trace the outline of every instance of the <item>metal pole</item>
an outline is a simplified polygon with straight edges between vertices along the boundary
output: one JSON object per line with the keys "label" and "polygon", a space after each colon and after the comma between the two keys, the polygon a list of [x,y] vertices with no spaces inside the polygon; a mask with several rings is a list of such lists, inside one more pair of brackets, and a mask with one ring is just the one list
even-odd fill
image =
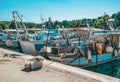
{"label": "metal pole", "polygon": [[[98,59],[98,52],[97,50],[96,59],[96,71],[97,73],[97,69]],[[96,41],[95,44],[96,46]]]}
{"label": "metal pole", "polygon": [[28,31],[27,30],[25,25],[24,25],[22,20],[17,11],[13,11],[13,13],[17,13],[16,14],[20,20],[23,26],[26,33],[25,40],[27,40]]}
{"label": "metal pole", "polygon": [[13,10],[12,14],[13,12],[13,16],[16,28],[17,32],[16,39],[18,40],[19,33],[18,29],[18,25],[17,25],[15,16],[15,12]]}
{"label": "metal pole", "polygon": [[79,67],[80,65],[80,60],[81,54],[78,46],[79,58]]}

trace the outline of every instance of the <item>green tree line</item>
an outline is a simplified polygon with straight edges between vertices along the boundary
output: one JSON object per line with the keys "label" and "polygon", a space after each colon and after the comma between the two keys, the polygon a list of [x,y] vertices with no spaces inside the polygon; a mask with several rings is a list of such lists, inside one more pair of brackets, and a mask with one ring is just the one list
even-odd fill
{"label": "green tree line", "polygon": [[[88,18],[90,19],[82,18],[84,19],[71,20],[73,21],[63,20],[61,23],[60,21],[56,21],[52,22],[52,26],[55,28],[59,26],[61,27],[64,26],[65,28],[80,27],[87,27],[87,23],[88,24],[92,27],[106,29],[104,28],[108,27],[108,20],[110,19],[114,19],[114,21],[113,22],[109,22],[109,25],[113,28],[118,29],[116,28],[120,28],[120,12],[112,14],[112,16],[110,16],[107,14],[104,15],[97,18],[92,19]],[[13,19],[10,23],[10,21],[1,21],[0,24],[0,29],[5,29],[9,28],[16,29],[15,22]],[[28,28],[42,28],[42,24],[37,24],[29,22],[24,22],[25,26]],[[17,22],[17,24],[18,28],[22,28],[23,27],[20,22]],[[44,24],[46,27],[46,29],[48,25],[48,21],[46,22],[44,22]]]}

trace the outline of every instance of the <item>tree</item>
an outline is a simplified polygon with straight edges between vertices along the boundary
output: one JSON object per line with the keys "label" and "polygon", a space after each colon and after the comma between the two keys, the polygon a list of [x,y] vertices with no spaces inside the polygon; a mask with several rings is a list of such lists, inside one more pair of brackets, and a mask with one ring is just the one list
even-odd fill
{"label": "tree", "polygon": [[36,28],[36,24],[34,23],[25,23],[26,28]]}
{"label": "tree", "polygon": [[65,28],[70,28],[70,22],[66,20],[64,20],[63,19],[62,24]]}
{"label": "tree", "polygon": [[9,26],[10,29],[16,29],[15,21],[13,19],[11,23]]}
{"label": "tree", "polygon": [[57,27],[56,28],[61,25],[61,22],[57,21],[56,20],[53,24],[53,27]]}
{"label": "tree", "polygon": [[99,19],[96,19],[93,24],[94,27],[97,28],[101,25],[101,23]]}
{"label": "tree", "polygon": [[112,14],[112,18],[116,20],[113,22],[114,29],[115,28],[119,28],[120,26],[120,12],[114,14]]}
{"label": "tree", "polygon": [[0,22],[0,29],[8,29],[8,25],[4,22]]}

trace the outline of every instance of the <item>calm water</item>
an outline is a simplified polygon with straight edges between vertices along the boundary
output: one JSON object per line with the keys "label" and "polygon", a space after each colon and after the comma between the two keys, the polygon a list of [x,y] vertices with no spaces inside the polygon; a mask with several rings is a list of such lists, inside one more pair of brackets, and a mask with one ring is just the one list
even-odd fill
{"label": "calm water", "polygon": [[85,68],[84,69],[88,70],[99,73],[103,74],[114,77],[119,78],[120,78],[120,59],[119,59],[106,63],[95,66],[93,66]]}
{"label": "calm water", "polygon": [[9,48],[5,46],[0,46],[0,48],[4,48],[5,49],[11,50],[22,53],[22,52],[21,48]]}

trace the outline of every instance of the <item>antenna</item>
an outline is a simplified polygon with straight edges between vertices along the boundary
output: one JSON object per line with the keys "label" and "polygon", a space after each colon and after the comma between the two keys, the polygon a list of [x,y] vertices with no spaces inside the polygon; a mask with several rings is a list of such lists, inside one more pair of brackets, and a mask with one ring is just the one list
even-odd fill
{"label": "antenna", "polygon": [[41,26],[44,31],[45,27],[44,29],[44,24],[45,18],[44,20],[42,13],[40,17],[41,22]]}
{"label": "antenna", "polygon": [[41,26],[43,30],[43,18],[42,13],[40,18],[41,20]]}

